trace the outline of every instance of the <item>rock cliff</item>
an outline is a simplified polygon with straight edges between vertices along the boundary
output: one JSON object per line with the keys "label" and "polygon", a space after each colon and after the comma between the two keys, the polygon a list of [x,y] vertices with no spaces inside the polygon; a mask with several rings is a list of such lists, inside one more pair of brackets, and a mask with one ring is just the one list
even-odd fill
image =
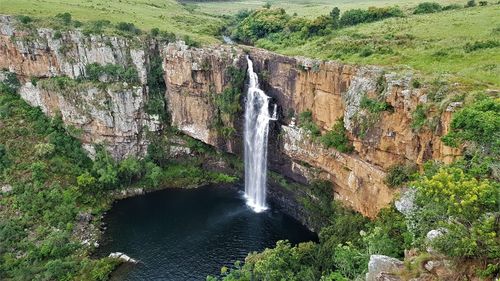
{"label": "rock cliff", "polygon": [[[49,115],[60,114],[66,123],[82,130],[81,139],[90,152],[93,143],[103,143],[117,159],[131,154],[143,156],[148,143],[147,132],[161,130],[162,124],[157,116],[146,113],[145,105],[149,98],[148,79],[151,56],[162,56],[166,88],[165,97],[171,124],[184,133],[227,152],[242,154],[242,106],[225,115],[218,98],[234,85],[231,68],[246,71],[246,55],[250,56],[260,77],[262,87],[278,106],[279,121],[272,123],[270,138],[270,168],[296,181],[306,182],[320,178],[333,182],[335,196],[371,218],[392,200],[395,191],[384,183],[387,170],[392,166],[413,163],[419,165],[430,159],[450,162],[459,152],[443,145],[440,138],[447,130],[453,108],[432,113],[432,126],[417,130],[412,124],[416,109],[426,104],[428,92],[426,87],[412,88],[412,74],[387,73],[383,68],[347,65],[337,62],[325,62],[296,57],[287,57],[263,50],[226,45],[201,48],[191,48],[180,42],[162,46],[150,38],[141,41],[110,36],[94,35],[87,36],[78,31],[67,31],[56,37],[53,30],[40,28],[30,33],[18,28],[10,16],[2,16],[0,20],[0,68],[16,73],[23,83],[20,92],[23,98]],[[56,83],[49,78],[63,76],[78,79],[85,75],[86,67],[90,63],[127,65],[137,70],[139,82],[133,85],[119,82],[99,84],[81,81],[70,87]],[[313,121],[324,134],[329,131],[342,118],[347,135],[355,147],[353,153],[342,153],[332,148],[325,148],[297,123],[298,115],[310,111]],[[372,111],[363,104],[371,99],[384,104],[384,110]],[[244,95],[239,97],[239,103],[244,103]]]}
{"label": "rock cliff", "polygon": [[[412,127],[413,112],[428,101],[426,87],[416,89],[411,86],[412,74],[386,73],[382,68],[353,66],[335,62],[324,62],[303,58],[288,57],[258,49],[248,48],[243,51],[237,47],[227,46],[199,49],[188,49],[184,44],[170,44],[163,52],[169,109],[174,124],[182,131],[209,144],[235,152],[241,151],[232,137],[224,138],[211,127],[217,105],[212,102],[211,94],[222,92],[229,79],[225,70],[231,66],[246,67],[245,55],[250,55],[260,76],[262,86],[278,105],[280,117],[278,123],[273,124],[270,139],[270,167],[293,179],[305,182],[319,178],[332,181],[336,197],[368,216],[375,216],[379,209],[387,205],[393,198],[394,191],[384,183],[387,169],[395,165],[410,163],[420,165],[431,159],[446,162],[450,161],[460,152],[443,145],[440,139],[447,131],[452,109],[434,114],[434,127],[418,130]],[[355,148],[353,153],[344,153],[325,147],[308,135],[306,131],[294,124],[299,114],[310,110],[314,122],[325,132],[330,131],[338,120],[342,118],[347,133]],[[390,110],[374,113],[360,105],[363,99],[381,100]],[[236,135],[241,136],[241,114],[235,124]]]}

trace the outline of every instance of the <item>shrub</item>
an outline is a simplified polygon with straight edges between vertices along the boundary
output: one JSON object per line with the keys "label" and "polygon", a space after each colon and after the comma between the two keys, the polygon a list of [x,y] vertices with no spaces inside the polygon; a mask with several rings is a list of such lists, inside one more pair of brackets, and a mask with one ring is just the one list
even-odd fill
{"label": "shrub", "polygon": [[236,28],[233,35],[235,39],[245,43],[250,44],[261,38],[263,38],[272,33],[279,32],[283,30],[290,18],[290,16],[286,14],[285,10],[280,8],[281,9],[260,9],[254,12],[243,20]]}
{"label": "shrub", "polygon": [[183,35],[183,40],[187,46],[195,48],[197,48],[201,47],[201,43],[191,38],[190,36],[186,35],[184,37]]}
{"label": "shrub", "polygon": [[320,136],[321,132],[319,128],[314,122],[312,118],[312,112],[308,110],[299,114],[299,126],[303,128],[314,137]]}
{"label": "shrub", "polygon": [[413,12],[413,14],[420,14],[433,13],[438,12],[442,10],[442,6],[439,4],[435,2],[422,2],[424,3],[419,3]]}
{"label": "shrub", "polygon": [[350,143],[345,130],[344,125],[343,118],[340,118],[329,132],[325,133],[321,138],[321,142],[325,147],[330,148],[332,147],[336,149],[341,152],[346,153],[353,152],[354,148]]}
{"label": "shrub", "polygon": [[464,47],[465,52],[468,53],[478,50],[482,49],[495,48],[500,46],[500,42],[498,41],[492,40],[488,40],[486,41],[476,41],[473,43],[469,43],[468,41]]}
{"label": "shrub", "polygon": [[500,145],[500,102],[498,99],[488,98],[484,98],[484,99],[477,101],[470,105],[465,107],[453,115],[452,121],[450,127],[450,132],[445,136],[442,139],[444,143],[450,146],[456,146],[466,141],[470,141],[475,142],[493,150],[493,152],[498,152]]}
{"label": "shrub", "polygon": [[462,8],[462,6],[457,4],[451,4],[446,6],[445,6],[441,9],[444,11],[449,10],[453,10]]}
{"label": "shrub", "polygon": [[53,36],[53,39],[57,40],[62,38],[62,33],[60,31],[56,31]]}
{"label": "shrub", "polygon": [[92,21],[87,24],[82,31],[84,35],[97,34],[101,34],[104,30],[104,28],[110,26],[111,24],[111,22],[107,20],[99,20],[97,21]]}
{"label": "shrub", "polygon": [[49,157],[55,152],[55,148],[54,144],[50,143],[40,143],[36,145],[35,146],[35,155],[38,157],[42,158]]}
{"label": "shrub", "polygon": [[412,121],[411,126],[414,130],[418,130],[417,131],[421,129],[426,125],[427,121],[427,109],[425,105],[419,104],[416,108],[414,112],[412,114]]}
{"label": "shrub", "polygon": [[62,24],[67,26],[71,24],[72,20],[72,16],[71,14],[66,12],[67,13],[60,13],[55,16],[55,18],[59,20]]}
{"label": "shrub", "polygon": [[107,64],[103,66],[96,63],[86,65],[85,71],[87,79],[94,81],[99,81],[99,78],[104,74],[108,80],[115,81],[121,81],[131,83],[138,83],[139,81],[137,70],[133,66],[127,67],[121,65],[111,64]]}
{"label": "shrub", "polygon": [[354,9],[348,10],[342,14],[339,22],[341,26],[349,26],[356,25],[362,23],[377,21],[388,18],[393,17],[400,17],[405,16],[403,12],[400,8],[396,7],[389,7],[381,8],[371,7],[366,10],[358,9]]}
{"label": "shrub", "polygon": [[5,146],[1,144],[0,145],[0,173],[10,165],[10,161],[7,154],[7,150]]}
{"label": "shrub", "polygon": [[16,17],[18,21],[22,23],[23,24],[28,24],[32,22],[33,21],[31,17],[23,15],[20,15]]}
{"label": "shrub", "polygon": [[417,172],[416,166],[415,165],[411,165],[405,164],[407,165],[397,165],[393,166],[388,170],[386,175],[385,182],[388,186],[393,187],[398,187],[412,179],[413,175]]}
{"label": "shrub", "polygon": [[487,6],[488,2],[486,1],[479,1],[479,5],[482,6]]}
{"label": "shrub", "polygon": [[116,28],[121,31],[138,35],[139,34],[141,33],[140,29],[139,29],[132,23],[124,22],[120,22],[116,24]]}
{"label": "shrub", "polygon": [[498,195],[499,183],[486,180],[479,180],[467,174],[462,170],[454,167],[445,167],[439,169],[435,174],[423,176],[412,184],[417,190],[415,201],[418,208],[415,215],[414,227],[423,238],[430,229],[444,228],[443,235],[431,242],[434,249],[453,257],[460,258],[485,258],[494,259],[500,257],[500,242],[496,235],[499,217],[498,210],[499,199]]}
{"label": "shrub", "polygon": [[361,100],[360,105],[361,108],[366,109],[372,113],[378,113],[384,111],[389,110],[393,107],[391,105],[384,101],[379,101],[372,99],[368,98],[365,94]]}
{"label": "shrub", "polygon": [[476,5],[476,4],[475,0],[469,0],[465,6],[466,8],[469,7],[475,7]]}

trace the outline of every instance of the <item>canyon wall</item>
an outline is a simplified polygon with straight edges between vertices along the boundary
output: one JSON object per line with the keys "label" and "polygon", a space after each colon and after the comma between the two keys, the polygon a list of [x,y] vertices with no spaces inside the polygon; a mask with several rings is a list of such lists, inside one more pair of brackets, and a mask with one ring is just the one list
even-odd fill
{"label": "canyon wall", "polygon": [[[144,105],[148,98],[147,76],[150,46],[122,38],[97,35],[84,36],[80,31],[65,31],[56,36],[56,31],[45,28],[26,30],[18,27],[13,17],[0,15],[0,69],[16,73],[21,83],[20,94],[30,105],[40,107],[43,112],[51,116],[60,115],[65,123],[79,129],[84,148],[92,155],[94,151],[93,144],[103,144],[116,159],[122,159],[129,155],[144,155],[148,144],[146,131],[158,131],[161,127],[158,116],[151,116],[144,111]],[[72,83],[62,79],[58,81],[53,78],[64,77],[79,79],[84,75],[86,66],[93,63],[104,65],[109,64],[124,65],[135,68],[138,74],[139,82],[132,85],[122,82],[110,83],[94,83],[86,81]],[[107,77],[99,77],[105,82]]]}
{"label": "canyon wall", "polygon": [[[234,137],[222,137],[210,126],[217,106],[212,102],[211,95],[223,91],[225,82],[230,79],[226,70],[231,66],[246,67],[245,55],[250,55],[261,78],[261,86],[279,107],[279,121],[273,124],[270,136],[270,168],[302,183],[321,178],[333,182],[336,197],[368,216],[375,216],[378,211],[392,200],[395,191],[385,184],[386,171],[395,165],[414,164],[421,165],[426,161],[432,159],[448,163],[459,154],[458,150],[444,146],[440,139],[447,131],[453,107],[449,107],[441,113],[434,114],[433,127],[417,130],[412,127],[413,114],[419,105],[427,103],[427,90],[424,86],[417,89],[411,86],[412,74],[386,73],[382,68],[354,66],[335,62],[325,62],[302,58],[287,57],[263,50],[251,48],[242,49],[232,46],[222,46],[200,49],[190,49],[180,43],[169,45],[163,52],[169,110],[173,118],[173,124],[185,133],[217,147],[233,152],[242,150],[234,147]],[[332,148],[325,147],[297,124],[298,115],[307,111],[311,112],[312,119],[325,134],[341,119],[345,129],[354,146],[354,153],[342,153]],[[390,110],[374,113],[361,106],[364,97],[386,103]],[[237,137],[241,136],[241,113],[238,120],[234,122]]]}
{"label": "canyon wall", "polygon": [[[128,155],[144,155],[148,143],[147,132],[161,130],[162,125],[158,116],[147,114],[145,108],[149,93],[148,88],[149,62],[154,50],[159,50],[162,58],[166,87],[165,98],[172,126],[184,133],[226,152],[242,154],[242,107],[231,116],[224,115],[217,97],[232,87],[232,69],[246,71],[246,54],[254,61],[255,69],[260,75],[261,86],[278,106],[279,120],[271,124],[270,143],[270,168],[294,180],[306,183],[316,179],[325,179],[332,182],[335,196],[367,216],[372,217],[392,200],[395,191],[384,183],[387,171],[391,166],[412,163],[419,165],[430,159],[449,162],[460,152],[443,145],[439,138],[447,132],[453,105],[440,112],[432,112],[432,125],[417,130],[412,124],[416,108],[426,104],[428,91],[425,86],[417,88],[412,87],[412,73],[390,73],[381,68],[348,65],[337,62],[325,62],[296,57],[287,57],[263,50],[226,45],[192,49],[181,42],[172,43],[164,46],[150,39],[140,42],[109,36],[92,35],[86,36],[77,31],[63,32],[59,39],[51,29],[37,29],[35,36],[18,30],[10,17],[0,17],[0,68],[16,73],[23,83],[20,92],[23,98],[49,115],[61,114],[66,124],[75,126],[83,132],[81,138],[89,152],[93,143],[103,143],[116,159],[120,159]],[[137,70],[140,82],[131,86],[126,83],[107,83],[100,87],[94,83],[82,82],[70,88],[48,81],[34,82],[33,78],[47,80],[51,77],[65,76],[77,79],[85,74],[85,66],[90,63],[127,65]],[[342,153],[332,148],[325,147],[301,127],[298,117],[302,112],[310,112],[312,121],[326,134],[340,119],[355,150],[350,153]],[[373,112],[362,105],[367,98],[387,104],[387,110]],[[239,102],[244,103],[244,93]]]}

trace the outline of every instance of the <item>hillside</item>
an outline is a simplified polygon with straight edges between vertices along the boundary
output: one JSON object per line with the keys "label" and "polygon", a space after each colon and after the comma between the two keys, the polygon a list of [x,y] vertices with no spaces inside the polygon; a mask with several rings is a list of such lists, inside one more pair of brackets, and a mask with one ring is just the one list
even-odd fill
{"label": "hillside", "polygon": [[39,0],[35,1],[27,0],[0,0],[0,14],[23,15],[40,18],[51,18],[60,13],[70,13],[74,19],[84,22],[103,20],[108,20],[113,23],[124,22],[134,23],[138,28],[148,31],[153,28],[158,28],[163,31],[172,32],[181,35],[189,35],[198,40],[203,42],[212,43],[219,42],[214,37],[218,32],[223,22],[221,19],[187,9],[182,5],[173,0],[111,0],[107,1],[101,0],[80,1],[76,0]]}
{"label": "hillside", "polygon": [[[383,0],[341,0],[337,1],[325,0],[251,0],[227,1],[228,0],[217,1],[191,0],[181,0],[180,2],[189,4],[198,11],[216,15],[222,15],[235,14],[239,11],[245,9],[257,9],[269,3],[273,7],[286,9],[291,14],[295,13],[300,16],[313,17],[328,14],[332,8],[337,7],[343,10],[358,8],[379,7],[383,7],[391,5],[397,5],[405,9],[414,7],[419,3],[425,2],[425,0],[395,0],[391,1]],[[463,1],[457,0],[441,0],[437,2],[443,5],[456,4],[463,4]]]}

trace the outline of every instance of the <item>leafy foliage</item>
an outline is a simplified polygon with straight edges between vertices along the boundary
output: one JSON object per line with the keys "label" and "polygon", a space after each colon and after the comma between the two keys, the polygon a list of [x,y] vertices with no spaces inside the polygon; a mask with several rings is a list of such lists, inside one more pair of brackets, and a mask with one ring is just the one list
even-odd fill
{"label": "leafy foliage", "polygon": [[330,148],[332,147],[336,149],[341,152],[346,153],[353,152],[354,148],[350,143],[345,130],[344,126],[343,117],[336,122],[336,123],[331,130],[326,133],[322,135],[320,139],[322,144],[326,147]]}
{"label": "leafy foliage", "polygon": [[418,4],[413,13],[416,14],[420,14],[433,13],[438,12],[442,10],[442,6],[438,3],[434,2],[424,2]]}
{"label": "leafy foliage", "polygon": [[299,125],[306,130],[312,135],[310,136],[316,137],[321,135],[321,132],[319,128],[314,122],[312,116],[312,111],[308,110],[299,114]]}
{"label": "leafy foliage", "polygon": [[138,74],[136,68],[131,66],[127,67],[121,65],[113,64],[107,64],[103,66],[96,63],[86,65],[85,73],[88,80],[97,81],[103,76],[107,79],[113,81],[117,81],[133,83],[138,83],[139,81]]}
{"label": "leafy foliage", "polygon": [[450,133],[443,137],[443,141],[448,145],[455,146],[468,141],[477,143],[489,149],[494,153],[498,153],[500,148],[500,100],[487,97],[479,100],[464,108],[454,114],[451,124],[451,129]]}
{"label": "leafy foliage", "polygon": [[417,190],[416,202],[419,207],[416,215],[420,218],[415,224],[415,229],[422,236],[430,230],[438,228],[444,229],[441,236],[431,242],[435,249],[452,257],[459,258],[477,258],[496,259],[500,258],[500,243],[497,236],[498,230],[498,206],[500,202],[498,197],[499,183],[486,180],[479,180],[467,174],[462,170],[454,167],[445,167],[438,170],[435,174],[424,176],[413,184]]}
{"label": "leafy foliage", "polygon": [[405,165],[396,165],[388,169],[387,176],[386,175],[385,182],[386,184],[391,187],[398,187],[412,179],[414,174],[417,172],[416,166],[407,164]]}

